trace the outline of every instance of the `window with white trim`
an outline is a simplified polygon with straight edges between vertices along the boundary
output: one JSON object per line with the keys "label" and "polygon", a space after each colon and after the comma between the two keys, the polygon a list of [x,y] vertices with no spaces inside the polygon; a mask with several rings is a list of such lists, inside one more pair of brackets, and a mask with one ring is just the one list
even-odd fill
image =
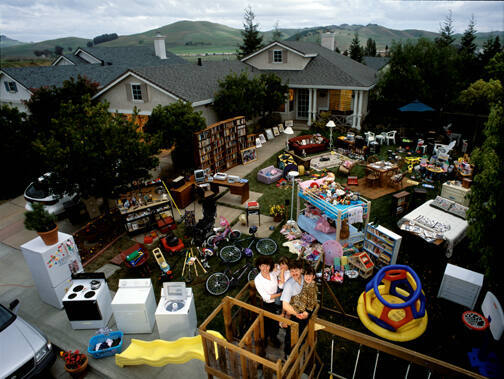
{"label": "window with white trim", "polygon": [[282,50],[274,50],[273,53],[273,63],[282,63],[283,61],[283,54]]}
{"label": "window with white trim", "polygon": [[17,87],[16,82],[12,81],[7,82],[6,80],[4,83],[5,87],[8,92],[13,92],[13,93],[17,92]]}
{"label": "window with white trim", "polygon": [[132,98],[134,100],[143,100],[142,93],[141,85],[139,84],[131,84]]}

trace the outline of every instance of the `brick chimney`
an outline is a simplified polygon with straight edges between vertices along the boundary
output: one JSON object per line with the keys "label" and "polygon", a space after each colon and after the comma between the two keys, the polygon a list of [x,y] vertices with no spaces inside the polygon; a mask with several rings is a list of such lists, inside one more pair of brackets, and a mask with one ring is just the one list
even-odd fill
{"label": "brick chimney", "polygon": [[154,43],[155,55],[161,59],[166,59],[166,52],[164,36],[162,35],[158,32],[155,37],[154,39]]}
{"label": "brick chimney", "polygon": [[321,46],[326,48],[332,51],[335,51],[336,45],[335,37],[335,33],[331,32],[326,32],[328,33],[321,33]]}

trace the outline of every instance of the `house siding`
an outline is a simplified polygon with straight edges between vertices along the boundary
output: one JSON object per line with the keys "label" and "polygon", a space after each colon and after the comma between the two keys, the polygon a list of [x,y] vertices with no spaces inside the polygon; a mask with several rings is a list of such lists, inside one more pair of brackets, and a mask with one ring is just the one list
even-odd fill
{"label": "house siding", "polygon": [[98,64],[102,62],[89,54],[83,51],[78,52],[78,56],[91,64]]}
{"label": "house siding", "polygon": [[14,81],[5,75],[0,75],[0,105],[8,105],[12,107],[16,107],[19,111],[24,112],[28,112],[28,109],[23,102],[29,100],[32,94],[22,86],[16,81],[15,81],[17,88],[17,92],[10,92],[6,90],[5,86],[5,82],[9,82]]}
{"label": "house siding", "polygon": [[[263,70],[303,70],[309,62],[311,58],[306,58],[298,54],[288,50],[281,48],[277,46],[274,46],[244,61],[249,64],[258,69]],[[284,58],[284,62],[287,61],[286,63],[274,63],[270,62],[270,56],[272,56],[274,50],[283,50]],[[285,54],[287,54],[286,60],[285,58]]]}

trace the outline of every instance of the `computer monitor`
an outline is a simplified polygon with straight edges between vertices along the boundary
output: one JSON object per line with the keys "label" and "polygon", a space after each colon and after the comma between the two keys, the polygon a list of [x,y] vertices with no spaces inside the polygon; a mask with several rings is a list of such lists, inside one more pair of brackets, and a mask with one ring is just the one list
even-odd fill
{"label": "computer monitor", "polygon": [[194,171],[195,182],[197,183],[201,183],[205,181],[205,174],[204,170],[201,170],[199,169]]}

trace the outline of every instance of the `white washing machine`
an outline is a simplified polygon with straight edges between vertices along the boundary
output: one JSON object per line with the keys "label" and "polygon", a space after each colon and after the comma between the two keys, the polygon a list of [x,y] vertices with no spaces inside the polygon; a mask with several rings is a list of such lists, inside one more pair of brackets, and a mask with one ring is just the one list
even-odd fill
{"label": "white washing machine", "polygon": [[191,337],[195,335],[197,327],[197,318],[193,294],[191,288],[185,288],[185,283],[164,283],[164,287],[161,291],[161,297],[156,310],[155,315],[159,333],[161,339],[173,341],[183,337]]}
{"label": "white washing machine", "polygon": [[154,327],[156,306],[155,298],[152,284],[150,279],[120,279],[117,291],[112,302],[112,308],[118,330],[124,333],[151,333]]}
{"label": "white washing machine", "polygon": [[65,295],[62,300],[63,305],[68,318],[73,329],[99,329],[107,326],[112,314],[111,301],[111,297],[104,273],[81,273],[72,275],[73,282],[72,286]]}

